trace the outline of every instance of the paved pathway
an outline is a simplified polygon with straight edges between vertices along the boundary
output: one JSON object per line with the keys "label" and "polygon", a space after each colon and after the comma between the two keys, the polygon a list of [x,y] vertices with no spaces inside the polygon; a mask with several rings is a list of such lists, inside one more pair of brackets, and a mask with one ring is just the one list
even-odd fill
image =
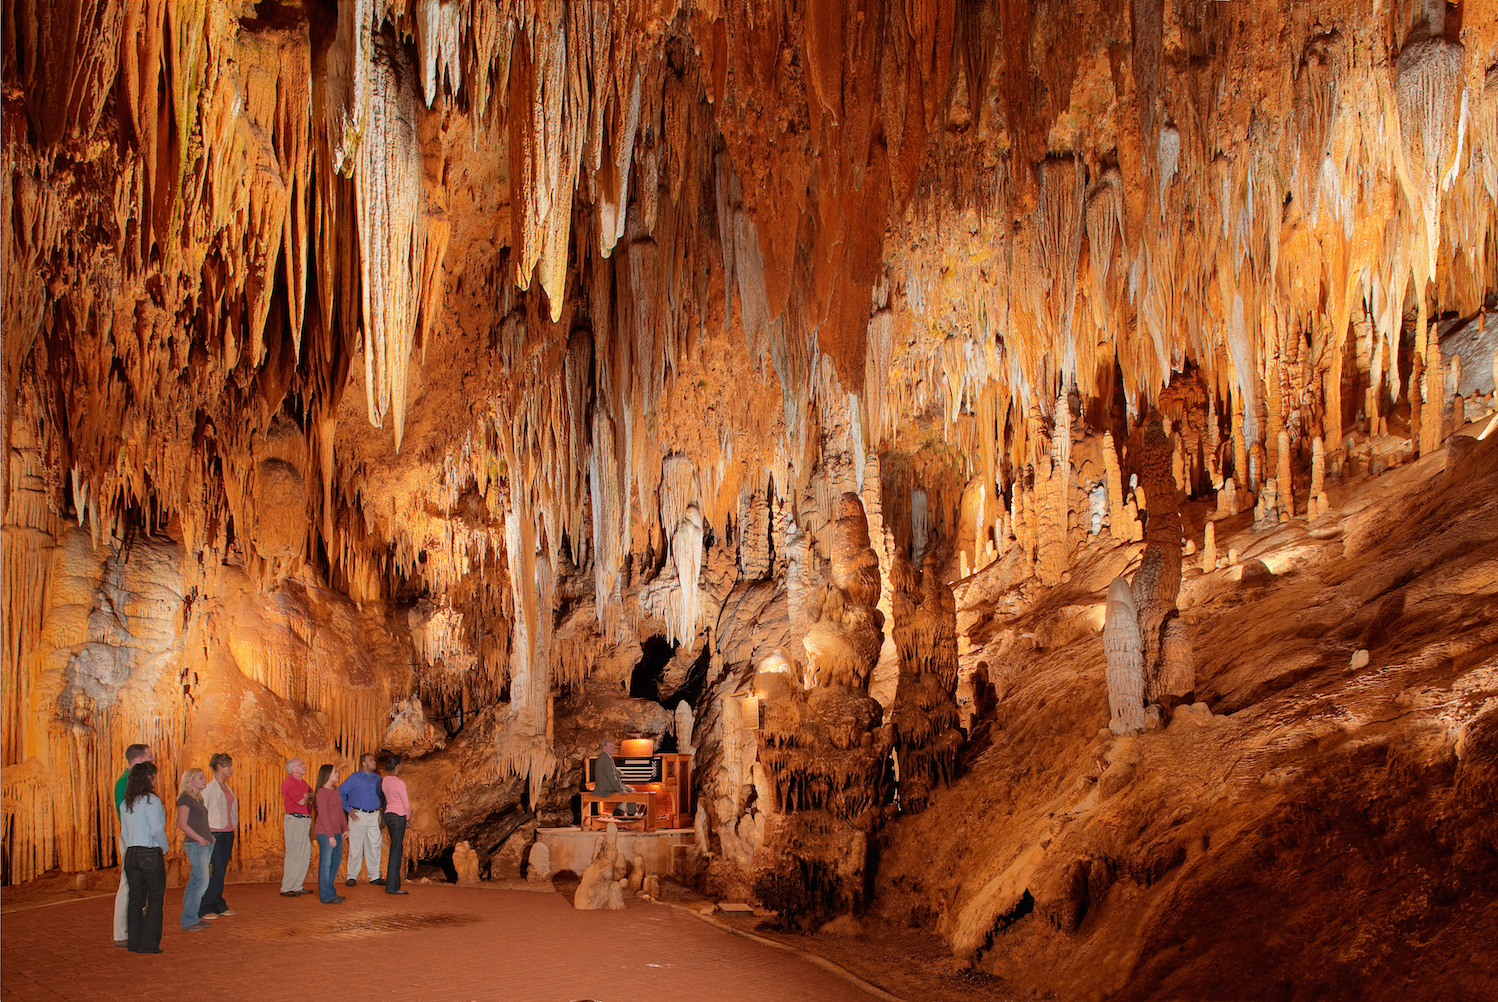
{"label": "paved pathway", "polygon": [[162,955],[135,955],[111,945],[113,895],[4,914],[0,932],[0,1000],[243,1000],[259,1002],[346,998],[349,1002],[502,1000],[506,1002],[712,1002],[767,998],[782,1002],[869,1002],[869,995],[804,960],[721,931],[682,911],[659,904],[632,902],[624,912],[576,911],[562,894],[409,884],[409,896],[394,897],[371,885],[338,889],[349,898],[343,905],[322,905],[313,894],[281,899],[272,883],[226,887],[226,897],[238,914],[219,919],[208,932],[188,933],[180,930],[181,889],[167,889]]}

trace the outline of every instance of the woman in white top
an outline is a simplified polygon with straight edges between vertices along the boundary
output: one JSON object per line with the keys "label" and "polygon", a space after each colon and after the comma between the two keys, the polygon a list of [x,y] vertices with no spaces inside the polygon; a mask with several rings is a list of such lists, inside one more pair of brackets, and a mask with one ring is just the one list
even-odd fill
{"label": "woman in white top", "polygon": [[129,951],[137,953],[159,953],[163,919],[163,905],[166,882],[164,856],[169,847],[165,829],[165,813],[163,805],[156,793],[157,768],[153,762],[141,762],[131,769],[120,811],[122,835],[125,852],[124,870],[129,890],[127,909],[127,941]]}
{"label": "woman in white top", "polygon": [[227,866],[231,858],[237,825],[237,799],[229,784],[234,772],[233,761],[229,754],[221,752],[212,754],[209,762],[213,777],[203,791],[203,797],[208,813],[208,823],[214,843],[209,883],[201,901],[199,918],[210,920],[235,913],[223,899],[223,888]]}

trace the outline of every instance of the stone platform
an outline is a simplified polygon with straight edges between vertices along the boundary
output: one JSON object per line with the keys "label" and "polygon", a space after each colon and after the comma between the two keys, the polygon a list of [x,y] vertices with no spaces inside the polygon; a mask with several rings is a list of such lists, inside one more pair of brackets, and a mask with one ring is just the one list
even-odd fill
{"label": "stone platform", "polygon": [[[673,849],[679,852],[694,844],[695,832],[690,828],[678,829],[660,829],[650,833],[622,830],[617,833],[618,849],[631,861],[637,856],[643,857],[647,873],[669,876],[674,874]],[[601,830],[586,830],[571,826],[537,829],[536,840],[548,848],[552,874],[568,870],[580,875],[592,861],[606,833]]]}

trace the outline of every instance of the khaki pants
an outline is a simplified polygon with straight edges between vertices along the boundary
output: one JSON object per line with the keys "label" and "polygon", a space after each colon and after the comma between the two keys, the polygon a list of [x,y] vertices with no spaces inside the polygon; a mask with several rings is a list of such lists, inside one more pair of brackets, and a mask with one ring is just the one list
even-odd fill
{"label": "khaki pants", "polygon": [[281,891],[285,893],[301,890],[310,869],[311,858],[310,817],[300,817],[286,813],[283,822],[285,845]]}
{"label": "khaki pants", "polygon": [[119,943],[128,941],[128,906],[129,890],[123,864],[124,853],[122,848],[120,853],[121,865],[121,875],[120,884],[115,903],[113,937],[115,942]]}
{"label": "khaki pants", "polygon": [[383,847],[381,830],[379,825],[380,815],[378,811],[350,812],[349,819],[349,830],[346,840],[348,851],[347,878],[356,880],[362,863],[365,867],[369,881],[379,877]]}

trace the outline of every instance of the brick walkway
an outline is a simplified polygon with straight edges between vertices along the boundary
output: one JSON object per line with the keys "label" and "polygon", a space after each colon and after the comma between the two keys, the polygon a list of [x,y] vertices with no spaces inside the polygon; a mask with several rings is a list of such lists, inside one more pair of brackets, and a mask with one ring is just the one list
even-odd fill
{"label": "brick walkway", "polygon": [[668,906],[633,901],[625,912],[576,911],[562,894],[409,884],[410,896],[392,897],[370,885],[338,889],[349,898],[343,905],[323,906],[313,894],[283,900],[272,883],[226,887],[226,898],[237,912],[201,934],[180,931],[181,889],[167,889],[162,955],[135,955],[111,945],[113,895],[5,914],[0,932],[0,997],[3,1001],[140,999],[272,1002],[325,998],[435,1002],[570,1002],[582,999],[606,1002],[743,1002],[745,998],[868,1002],[868,994],[798,958],[726,933]]}

